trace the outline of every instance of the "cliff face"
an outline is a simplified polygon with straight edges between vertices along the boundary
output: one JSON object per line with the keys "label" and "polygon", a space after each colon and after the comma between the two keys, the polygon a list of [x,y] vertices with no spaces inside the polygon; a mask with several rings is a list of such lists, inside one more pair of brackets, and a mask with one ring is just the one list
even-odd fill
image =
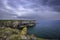
{"label": "cliff face", "polygon": [[[5,20],[0,20],[0,40],[20,40],[27,39],[25,40],[36,39],[32,37],[29,37],[31,36],[27,34],[27,27],[31,26],[29,27],[31,27],[35,25],[34,22],[28,21],[11,21],[7,20],[9,21]],[[22,30],[17,30],[20,29]]]}
{"label": "cliff face", "polygon": [[0,27],[7,27],[16,28],[20,29],[19,28],[26,26],[28,27],[29,25],[31,27],[35,25],[35,24],[34,20],[0,20]]}
{"label": "cliff face", "polygon": [[26,34],[27,32],[27,31],[26,27],[22,29],[24,30],[21,31],[17,29],[9,28],[10,27],[6,28],[7,27],[3,28],[0,28],[0,40],[25,40],[36,39],[34,37],[36,36],[32,36],[32,38],[30,35]]}

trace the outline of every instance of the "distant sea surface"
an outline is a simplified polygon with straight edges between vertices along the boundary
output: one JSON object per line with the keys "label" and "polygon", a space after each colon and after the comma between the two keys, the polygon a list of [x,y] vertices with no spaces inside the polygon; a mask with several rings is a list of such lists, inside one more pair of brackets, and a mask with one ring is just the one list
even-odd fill
{"label": "distant sea surface", "polygon": [[33,34],[38,37],[45,38],[60,38],[60,20],[41,20],[36,22],[36,26],[34,27],[28,28],[28,32],[29,34]]}

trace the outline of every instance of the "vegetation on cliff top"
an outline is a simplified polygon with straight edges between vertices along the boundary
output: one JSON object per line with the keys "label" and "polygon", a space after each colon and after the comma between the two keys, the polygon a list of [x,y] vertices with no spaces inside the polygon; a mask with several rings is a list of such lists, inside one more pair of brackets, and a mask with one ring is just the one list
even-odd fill
{"label": "vegetation on cliff top", "polygon": [[17,29],[13,29],[8,27],[9,28],[4,27],[6,28],[1,28],[0,26],[0,39],[5,40],[5,39],[10,40],[20,40],[24,39],[29,40],[44,40],[42,38],[38,38],[32,34],[30,35],[27,34],[27,32],[26,28],[22,28],[24,29],[22,31]]}

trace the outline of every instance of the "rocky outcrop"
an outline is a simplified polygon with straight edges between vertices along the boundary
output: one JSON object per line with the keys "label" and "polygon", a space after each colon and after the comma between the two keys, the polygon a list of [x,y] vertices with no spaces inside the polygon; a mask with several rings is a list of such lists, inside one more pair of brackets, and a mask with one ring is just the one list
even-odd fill
{"label": "rocky outcrop", "polygon": [[6,27],[17,28],[19,29],[25,26],[28,27],[36,26],[35,25],[35,21],[33,20],[0,20],[0,27]]}
{"label": "rocky outcrop", "polygon": [[[9,21],[5,20],[0,20],[0,40],[23,40],[24,39],[28,40],[32,39],[30,40],[34,39],[35,40],[35,38],[33,37],[29,37],[31,36],[27,34],[27,27],[31,27],[35,25],[35,23],[30,21],[15,21],[17,20],[13,21],[11,21],[7,20]],[[19,29],[21,30],[18,30]]]}

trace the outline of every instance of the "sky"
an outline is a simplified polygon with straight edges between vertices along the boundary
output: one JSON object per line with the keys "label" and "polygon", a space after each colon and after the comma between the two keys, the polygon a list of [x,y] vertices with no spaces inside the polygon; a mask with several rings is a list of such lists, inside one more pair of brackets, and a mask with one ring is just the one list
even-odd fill
{"label": "sky", "polygon": [[36,19],[41,20],[46,20],[44,19],[49,20],[60,20],[60,0],[0,0],[0,20],[5,19],[34,19],[38,20]]}

